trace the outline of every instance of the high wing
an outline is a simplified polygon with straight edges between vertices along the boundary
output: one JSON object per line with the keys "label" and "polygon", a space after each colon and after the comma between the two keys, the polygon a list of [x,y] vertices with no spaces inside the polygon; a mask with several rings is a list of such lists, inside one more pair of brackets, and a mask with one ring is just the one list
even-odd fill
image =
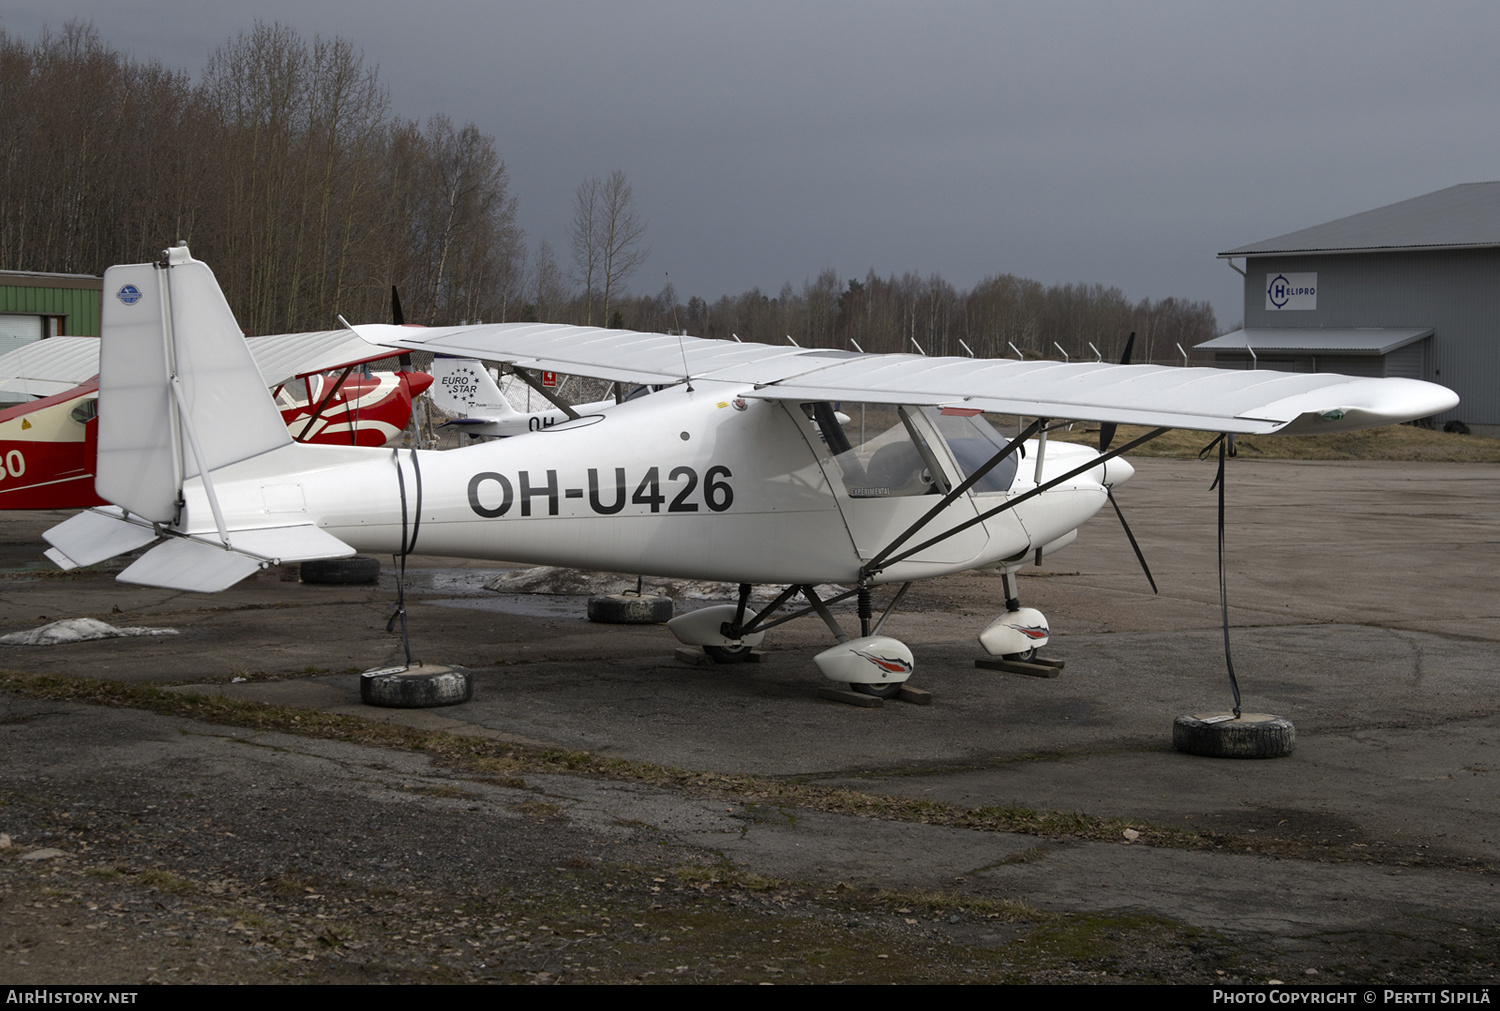
{"label": "high wing", "polygon": [[0,392],[15,393],[30,397],[47,397],[68,391],[93,378],[99,371],[99,338],[83,336],[60,336],[33,342],[0,356]]}
{"label": "high wing", "polygon": [[1250,434],[1310,434],[1354,430],[1431,416],[1456,407],[1459,398],[1445,387],[1415,380],[1356,378],[1327,373],[1305,374],[1142,365],[1036,362],[805,349],[577,326],[520,323],[417,329],[372,323],[354,328],[369,343],[498,361],[515,366],[649,385],[701,380],[745,384],[748,395],[757,399],[961,406],[997,413]]}
{"label": "high wing", "polygon": [[[395,352],[392,348],[372,349],[369,343],[347,330],[270,335],[250,338],[246,342],[268,388],[273,388],[298,376],[335,370],[392,356]],[[83,336],[61,336],[38,341],[0,356],[0,391],[33,396],[49,396],[71,390],[99,373],[99,338]]]}
{"label": "high wing", "polygon": [[273,388],[299,376],[330,371],[391,357],[398,352],[387,346],[373,351],[368,343],[360,340],[348,330],[325,331],[258,336],[247,339],[250,350],[268,388]]}

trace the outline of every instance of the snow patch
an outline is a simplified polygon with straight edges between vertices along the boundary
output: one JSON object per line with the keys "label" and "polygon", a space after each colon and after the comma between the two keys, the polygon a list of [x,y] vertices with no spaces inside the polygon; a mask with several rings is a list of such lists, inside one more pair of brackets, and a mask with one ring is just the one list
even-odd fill
{"label": "snow patch", "polygon": [[50,645],[108,638],[180,634],[176,629],[158,629],[146,627],[116,627],[93,618],[78,618],[57,621],[31,630],[0,636],[0,645],[21,646]]}
{"label": "snow patch", "polygon": [[[544,566],[504,572],[483,585],[485,589],[502,593],[576,595],[615,594],[635,591],[637,583],[636,577],[612,573]],[[644,586],[645,592],[680,599],[733,600],[738,599],[738,586],[732,583],[711,581],[647,577]],[[757,585],[752,590],[751,599],[762,602],[772,600],[783,588],[775,585]],[[842,587],[825,584],[814,588],[823,599],[844,592]]]}

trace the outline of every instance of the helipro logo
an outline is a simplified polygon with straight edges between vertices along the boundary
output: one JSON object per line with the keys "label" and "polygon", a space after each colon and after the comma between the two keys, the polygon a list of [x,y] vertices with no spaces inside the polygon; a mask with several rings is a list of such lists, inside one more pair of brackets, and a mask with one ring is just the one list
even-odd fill
{"label": "helipro logo", "polygon": [[1316,308],[1317,276],[1315,272],[1286,274],[1282,273],[1267,275],[1266,293],[1266,309],[1271,310],[1308,310]]}

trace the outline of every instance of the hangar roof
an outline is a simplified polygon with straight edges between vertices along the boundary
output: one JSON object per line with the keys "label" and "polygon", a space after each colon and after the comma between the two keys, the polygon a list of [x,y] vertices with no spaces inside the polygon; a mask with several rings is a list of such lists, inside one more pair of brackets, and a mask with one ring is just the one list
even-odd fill
{"label": "hangar roof", "polygon": [[1287,253],[1342,253],[1428,250],[1500,246],[1500,182],[1481,182],[1456,185],[1445,189],[1219,253],[1219,258]]}
{"label": "hangar roof", "polygon": [[1252,348],[1258,353],[1283,351],[1377,355],[1384,355],[1433,334],[1433,328],[1248,328],[1233,332],[1195,346],[1195,350],[1228,351]]}

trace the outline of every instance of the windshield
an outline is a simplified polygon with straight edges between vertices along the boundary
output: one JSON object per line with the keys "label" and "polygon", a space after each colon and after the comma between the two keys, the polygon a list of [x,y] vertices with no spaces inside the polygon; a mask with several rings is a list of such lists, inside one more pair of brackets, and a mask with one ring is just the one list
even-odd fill
{"label": "windshield", "polygon": [[[851,498],[887,498],[942,493],[946,482],[942,475],[933,476],[931,449],[895,406],[868,404],[835,405],[822,403],[802,405],[822,441],[828,445],[843,479],[846,492]],[[966,478],[1006,446],[1008,442],[976,411],[948,408],[942,412],[927,407],[922,413],[933,423],[955,457]],[[1014,453],[989,472],[972,490],[977,494],[1008,491],[1019,464]]]}
{"label": "windshield", "polygon": [[[1010,443],[977,410],[950,407],[939,410],[927,409],[927,414],[947,443],[966,479]],[[1012,453],[974,486],[973,491],[977,494],[1004,492],[1010,489],[1019,465],[1019,453]]]}

